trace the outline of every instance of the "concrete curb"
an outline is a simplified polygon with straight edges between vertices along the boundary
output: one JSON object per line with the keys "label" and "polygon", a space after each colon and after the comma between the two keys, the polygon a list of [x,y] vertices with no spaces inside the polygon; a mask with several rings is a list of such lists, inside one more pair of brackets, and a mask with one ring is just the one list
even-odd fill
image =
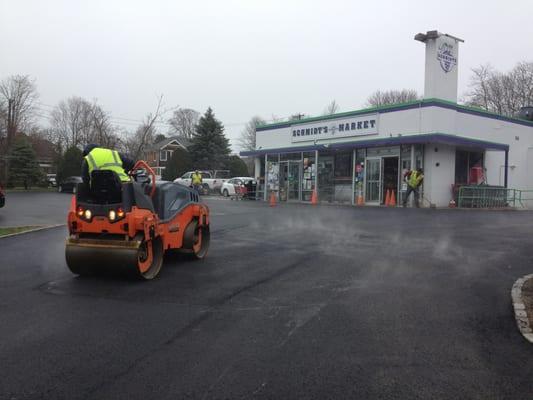
{"label": "concrete curb", "polygon": [[37,228],[32,229],[20,232],[18,232],[2,236],[0,236],[0,240],[2,239],[24,234],[38,231],[42,230],[55,228],[57,227],[66,226],[65,222],[62,224],[58,224],[42,226]]}
{"label": "concrete curb", "polygon": [[511,295],[514,309],[516,322],[519,330],[525,338],[527,340],[531,343],[533,343],[533,331],[531,326],[530,326],[528,317],[522,295],[522,288],[526,281],[533,278],[533,274],[529,274],[517,280],[514,284],[511,291]]}

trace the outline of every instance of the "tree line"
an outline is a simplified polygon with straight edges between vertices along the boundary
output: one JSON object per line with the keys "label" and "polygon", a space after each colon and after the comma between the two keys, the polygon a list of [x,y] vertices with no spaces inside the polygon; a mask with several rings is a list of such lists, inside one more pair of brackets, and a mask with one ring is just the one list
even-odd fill
{"label": "tree line", "polygon": [[[240,175],[244,175],[242,168],[244,164],[239,158],[230,156],[231,150],[224,132],[224,127],[210,107],[202,116],[198,111],[185,107],[166,108],[162,96],[158,97],[153,110],[147,113],[134,129],[121,128],[121,122],[135,125],[135,120],[115,118],[95,100],[91,101],[78,96],[73,96],[60,101],[54,106],[39,103],[39,95],[35,81],[26,75],[14,75],[0,81],[0,183],[11,185],[34,185],[44,181],[44,177],[37,164],[35,153],[30,143],[35,138],[46,140],[54,145],[55,155],[54,159],[58,172],[58,179],[71,175],[79,175],[79,167],[81,163],[81,151],[85,145],[93,143],[120,151],[135,159],[143,158],[148,147],[169,137],[178,136],[181,141],[187,145],[188,150],[184,155],[179,152],[170,161],[166,178],[172,179],[184,172],[182,168],[215,169],[237,169]],[[49,123],[45,126],[38,123],[44,119]],[[179,160],[178,154],[182,156],[183,160]]]}
{"label": "tree line", "polygon": [[[210,107],[202,116],[198,111],[183,107],[167,108],[161,95],[154,104],[154,109],[146,114],[140,121],[115,118],[95,100],[91,101],[78,96],[73,96],[60,101],[54,106],[41,104],[35,81],[26,75],[15,75],[0,81],[0,182],[8,182],[8,176],[20,183],[23,176],[27,176],[25,182],[33,184],[43,178],[35,161],[35,153],[25,138],[35,137],[48,140],[55,145],[57,155],[56,164],[60,167],[64,166],[64,159],[75,159],[74,154],[88,143],[94,143],[119,150],[136,159],[141,158],[147,147],[170,136],[177,136],[188,144],[188,153],[177,152],[170,162],[166,177],[170,179],[180,175],[186,169],[237,169],[244,174],[243,163],[238,157],[230,157],[229,142],[224,133],[224,128]],[[516,116],[521,107],[533,105],[533,62],[520,62],[508,72],[501,72],[487,64],[473,69],[468,90],[461,101],[465,104],[508,116]],[[373,107],[418,100],[422,97],[413,89],[396,90],[377,90],[368,97],[364,106]],[[255,115],[246,123],[239,138],[240,147],[244,150],[254,150],[256,146],[256,130],[258,126],[283,120],[273,115],[269,120]],[[339,112],[339,105],[334,99],[324,108],[323,115],[330,115]],[[306,114],[298,112],[285,119],[294,121],[306,118]],[[121,128],[121,122],[136,126],[131,129]],[[38,119],[48,120],[48,126],[40,126]],[[15,138],[21,142],[15,146]],[[17,161],[10,160],[24,160],[23,165]]]}

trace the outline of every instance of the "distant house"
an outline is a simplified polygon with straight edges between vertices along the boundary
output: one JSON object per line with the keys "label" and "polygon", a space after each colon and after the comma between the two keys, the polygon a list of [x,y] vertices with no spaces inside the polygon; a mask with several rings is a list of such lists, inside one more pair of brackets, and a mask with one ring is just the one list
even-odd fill
{"label": "distant house", "polygon": [[56,166],[54,165],[54,161],[57,156],[57,152],[56,147],[51,141],[35,136],[28,136],[27,138],[36,153],[37,161],[43,172],[47,174],[52,173],[56,173]]}
{"label": "distant house", "polygon": [[189,143],[181,137],[173,136],[158,142],[146,148],[144,152],[146,162],[151,166],[158,177],[161,177],[165,169],[167,164],[170,160],[174,151],[179,148],[186,150]]}
{"label": "distant house", "polygon": [[[35,135],[27,135],[19,131],[14,138],[24,137],[31,145],[36,155],[36,160],[43,172],[47,174],[56,172],[56,168],[54,161],[57,156],[57,150],[55,145],[51,141]],[[0,149],[5,152],[6,144],[6,139],[2,138],[0,141]],[[4,163],[0,162],[0,171],[2,171],[5,167]],[[3,158],[0,154],[0,160],[3,161]]]}

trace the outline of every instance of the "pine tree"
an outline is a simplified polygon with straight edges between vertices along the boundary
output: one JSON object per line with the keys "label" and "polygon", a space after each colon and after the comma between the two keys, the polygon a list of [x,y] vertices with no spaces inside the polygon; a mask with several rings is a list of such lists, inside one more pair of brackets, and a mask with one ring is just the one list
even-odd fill
{"label": "pine tree", "polygon": [[81,166],[83,158],[83,155],[81,150],[74,145],[66,150],[64,155],[61,158],[58,164],[57,179],[58,183],[70,176],[81,176]]}
{"label": "pine tree", "polygon": [[189,150],[193,163],[194,169],[209,170],[222,169],[227,162],[230,152],[229,140],[224,136],[224,128],[221,122],[217,120],[211,108],[208,108],[205,114],[200,118],[194,134],[191,140],[191,144]]}
{"label": "pine tree", "polygon": [[16,140],[11,149],[9,156],[9,178],[8,185],[10,186],[23,185],[26,189],[38,183],[43,183],[44,175],[37,162],[36,154],[31,145],[25,137],[21,137]]}
{"label": "pine tree", "polygon": [[249,175],[248,168],[246,164],[240,157],[236,156],[230,156],[227,165],[227,169],[231,170],[230,171],[230,175],[234,177],[237,176],[247,176]]}

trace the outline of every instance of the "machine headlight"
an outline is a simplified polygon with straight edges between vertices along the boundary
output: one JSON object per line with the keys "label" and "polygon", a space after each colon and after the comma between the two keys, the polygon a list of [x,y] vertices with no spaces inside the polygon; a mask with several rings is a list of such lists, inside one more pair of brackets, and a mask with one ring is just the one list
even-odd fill
{"label": "machine headlight", "polygon": [[85,213],[84,215],[86,220],[90,220],[92,216],[92,212],[88,209],[84,211],[86,212]]}
{"label": "machine headlight", "polygon": [[80,218],[81,217],[84,215],[84,211],[83,207],[79,206],[77,208],[77,214]]}
{"label": "machine headlight", "polygon": [[123,218],[125,216],[125,212],[122,208],[118,208],[117,213],[117,217],[119,218]]}
{"label": "machine headlight", "polygon": [[110,210],[108,216],[108,217],[110,221],[114,221],[116,218],[116,212],[114,210]]}

